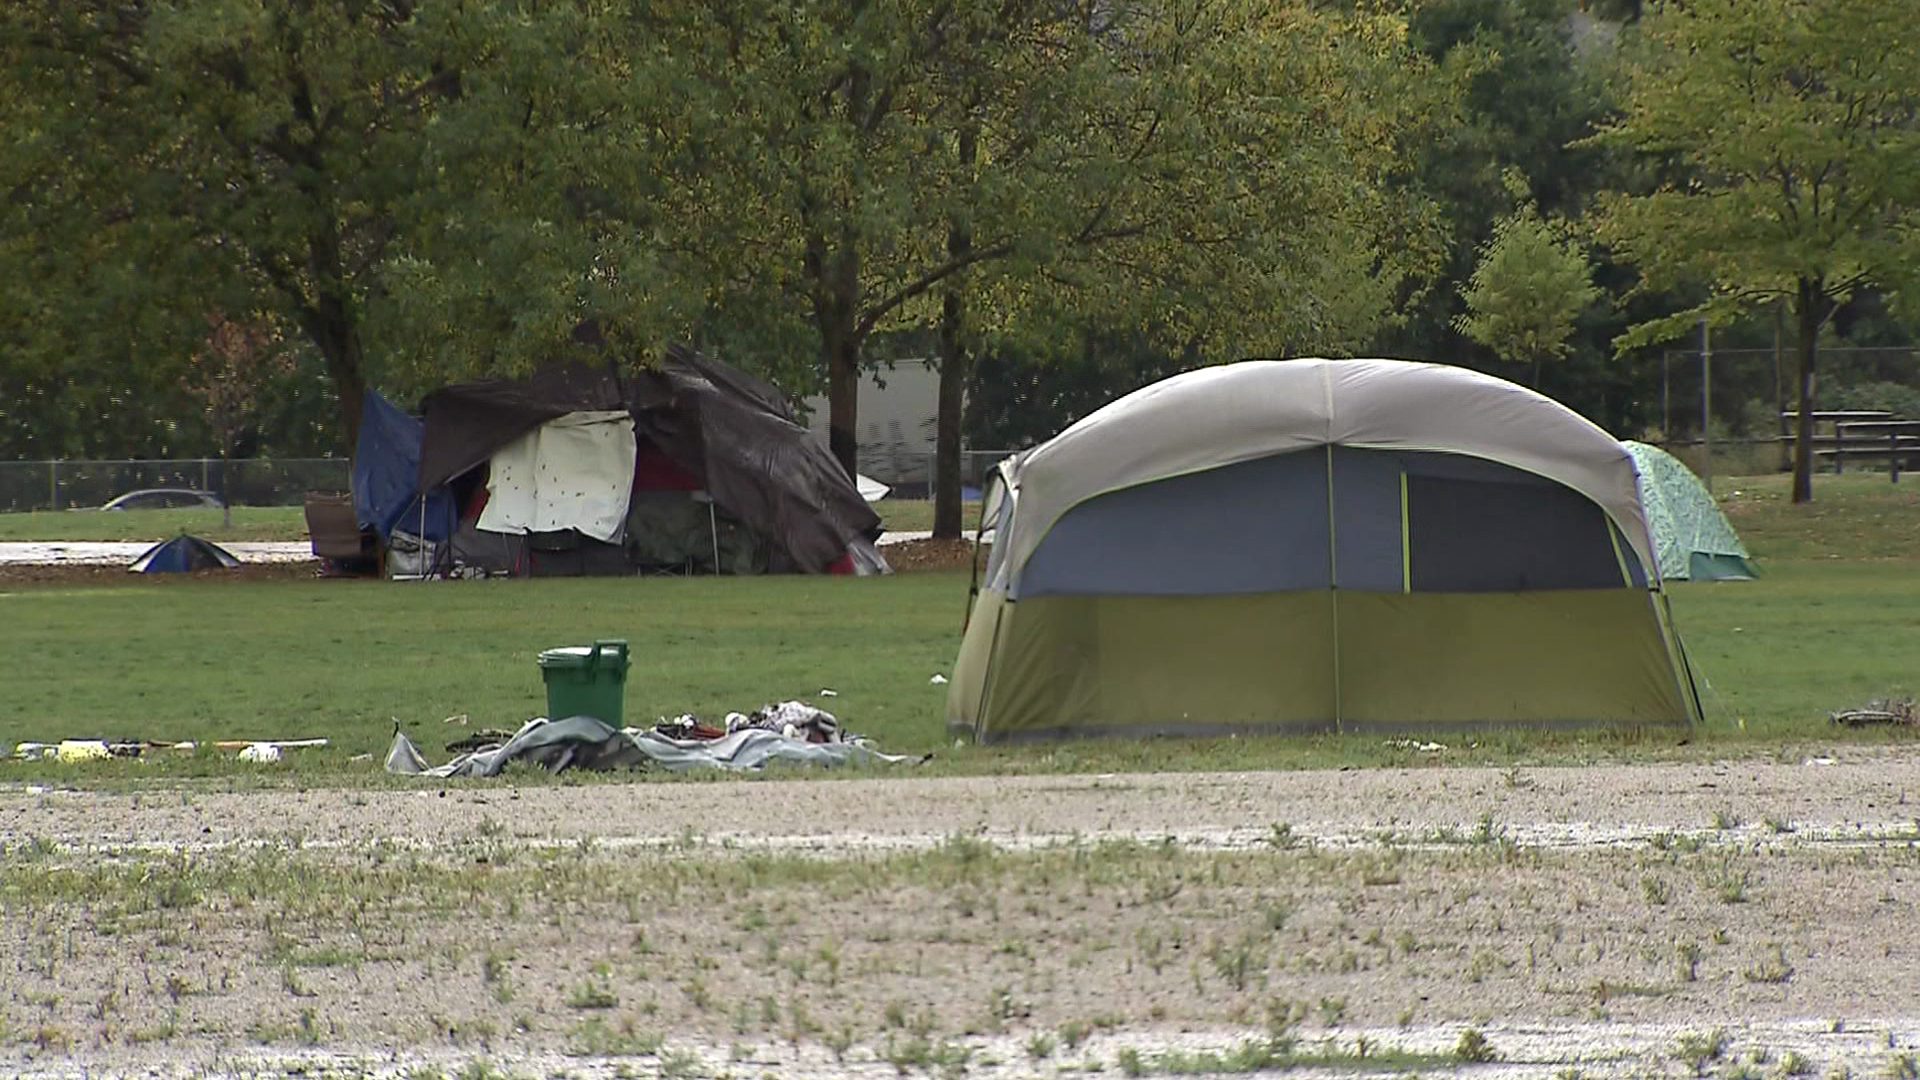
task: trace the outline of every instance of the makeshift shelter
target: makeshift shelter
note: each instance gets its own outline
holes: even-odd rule
[[[1601,429],[1539,393],[1466,369],[1399,360],[1249,361],[1180,374],[1119,399],[997,469],[981,523],[996,531],[949,686],[948,723],[985,742],[1070,736],[1425,730],[1508,724],[1685,723],[1699,718],[1699,700],[1664,600],[1630,455]]]
[[[197,536],[183,534],[156,544],[141,555],[129,567],[130,572],[148,573],[169,572],[183,572],[207,569],[232,569],[241,565],[240,560],[219,546]]]
[[[423,398],[418,442],[411,443],[396,421],[383,428],[380,473],[406,465],[410,446],[417,446],[417,463],[404,501],[395,490],[376,498],[363,519],[380,528],[418,533],[416,492],[427,492],[425,544],[447,541],[430,559],[443,571],[451,562],[519,574],[827,572],[879,572],[887,568],[873,543],[880,534],[880,519],[834,459],[802,428],[773,386],[683,347],[673,347],[656,368],[624,371],[605,361],[556,361],[523,378],[442,387]],[[434,498],[448,492],[452,511],[439,519]]]
[[[1669,580],[1751,580],[1758,576],[1737,533],[1697,475],[1682,462],[1658,447],[1635,441],[1623,441],[1639,473],[1641,494],[1662,578]]]
[[[448,539],[456,525],[456,513],[451,493],[441,485],[423,489],[416,487],[424,426],[421,421],[398,408],[376,391],[370,389],[364,392],[361,425],[351,471],[352,502],[358,524],[386,541],[396,529],[439,542]]]

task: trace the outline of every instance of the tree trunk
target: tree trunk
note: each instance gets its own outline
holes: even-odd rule
[[[963,531],[961,438],[965,388],[971,371],[972,355],[964,340],[964,301],[957,285],[947,289],[944,299],[939,342],[940,347],[935,476],[933,535],[935,539],[959,539]],[[964,229],[950,233],[950,251],[957,236],[966,244]]]
[[[1781,437],[1777,469],[1782,472],[1790,472],[1793,467],[1792,444],[1784,438],[1788,433],[1784,420],[1779,417],[1786,411],[1787,394],[1782,353],[1784,349],[1786,309],[1783,300],[1776,300],[1773,306],[1774,326],[1773,355],[1773,405],[1775,416],[1774,428]]]
[[[842,233],[840,249],[829,256],[825,241],[817,236],[808,245],[808,272],[814,281],[814,325],[820,329],[820,351],[828,369],[828,448],[852,481],[860,474],[860,346],[866,343],[860,331],[860,255],[850,234]]]
[[[350,455],[356,450],[365,394],[363,343],[352,293],[342,269],[339,238],[329,227],[308,234],[308,272],[315,284],[310,292],[283,282],[281,291],[297,305],[301,328],[320,351],[338,399],[346,452]]]
[[[1821,279],[1801,277],[1798,282],[1795,313],[1798,320],[1798,393],[1791,501],[1796,504],[1811,502],[1813,412],[1816,407],[1816,370],[1817,336],[1824,317],[1824,284]]]
[[[351,455],[357,446],[365,392],[362,345],[358,328],[348,307],[343,302],[323,297],[315,308],[303,314],[302,321],[309,337],[321,352],[339,403],[340,417],[346,452]]]
[[[850,239],[843,239],[842,249],[829,257],[824,254],[825,245],[817,240],[810,245],[809,270],[814,279],[814,317],[820,337],[829,401],[829,450],[851,480],[858,475],[858,400],[863,340],[858,328],[859,295],[858,256],[852,249]]]
[[[949,278],[945,286],[939,340],[940,356],[937,413],[933,536],[937,539],[959,539],[963,530],[961,440],[965,389],[972,369],[972,352],[966,339],[965,278],[963,274]],[[949,221],[947,253],[951,260],[963,260],[973,252],[970,222],[957,217]],[[978,128],[971,118],[960,126],[957,150],[958,163],[963,174],[970,172],[977,161]],[[980,91],[976,88],[969,100],[969,116],[979,105]]]
[[[824,342],[827,354],[829,413],[829,449],[850,479],[857,477],[858,459],[858,399],[860,368],[859,358],[860,348],[851,328],[844,328],[843,332],[829,335]]]

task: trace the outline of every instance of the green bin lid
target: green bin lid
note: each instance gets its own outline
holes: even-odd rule
[[[588,646],[576,646],[558,647],[544,650],[538,654],[538,663],[540,667],[563,668],[575,668],[588,666],[593,663],[596,652],[606,653],[599,662],[625,661],[627,641],[623,640],[607,640]]]

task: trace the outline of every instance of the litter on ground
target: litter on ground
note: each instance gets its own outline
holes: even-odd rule
[[[1829,714],[1830,722],[1849,726],[1862,726],[1886,724],[1895,725],[1910,725],[1920,724],[1920,710],[1912,698],[1870,701],[1865,707],[1837,711]]]
[[[601,771],[624,768],[759,770],[772,763],[828,767],[855,764],[923,763],[930,755],[897,755],[880,752],[868,739],[846,733],[834,715],[797,700],[762,706],[751,713],[729,713],[722,728],[689,714],[659,720],[653,727],[617,729],[595,717],[533,718],[514,733],[484,732],[448,746],[461,752],[442,765],[431,765],[398,725],[383,767],[390,773],[441,778],[495,776],[516,760],[558,773],[573,768]]]
[[[149,750],[168,750],[192,753],[205,744],[219,750],[238,750],[243,761],[278,761],[284,750],[328,746],[330,741],[327,737],[289,740],[217,740],[204,744],[193,741],[160,741],[140,739],[71,738],[53,742],[26,741],[15,744],[12,757],[24,759],[53,759],[66,761],[97,760],[111,758],[138,758]]]

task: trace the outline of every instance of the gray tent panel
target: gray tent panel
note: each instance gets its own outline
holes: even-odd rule
[[[1305,452],[1277,455],[1174,477],[1102,495],[1074,507],[1056,522],[1030,558],[1016,585],[1016,597],[1081,594],[1182,595],[1223,595],[1327,588],[1331,583],[1327,460],[1324,453]]]
[[[1469,479],[1409,471],[1406,478],[1411,588],[1416,592],[1510,592],[1553,589],[1621,588],[1628,582],[1610,525],[1597,505],[1570,489],[1511,469],[1512,476]]]
[[[1330,464],[1333,481],[1333,514],[1334,574],[1338,588],[1401,592],[1405,583],[1402,517],[1401,458],[1409,456],[1393,452],[1330,447]]]

